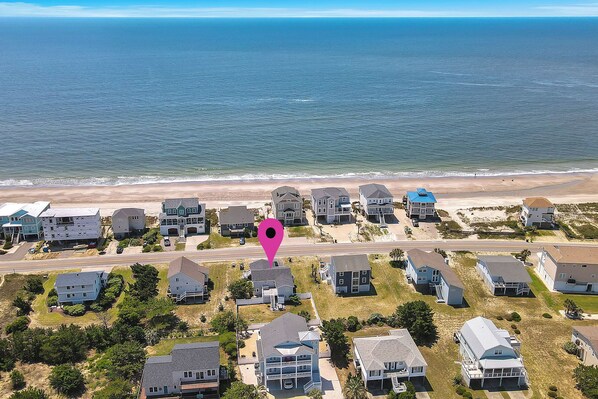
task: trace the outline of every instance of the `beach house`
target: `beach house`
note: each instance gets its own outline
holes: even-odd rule
[[[435,207],[436,199],[433,193],[428,191],[424,188],[417,188],[416,191],[408,191],[406,195],[407,202],[406,205],[406,213],[409,218],[416,218],[422,220],[434,218],[436,214]]]
[[[396,393],[406,392],[407,388],[404,382],[416,378],[423,383],[426,375],[427,364],[409,332],[405,329],[389,330],[389,335],[385,336],[366,337],[353,339],[354,365],[357,372],[368,389],[391,389]]]
[[[361,212],[369,219],[373,218],[383,224],[385,224],[385,217],[387,217],[394,214],[393,196],[385,185],[372,183],[359,186],[359,199]]]
[[[169,283],[168,295],[177,302],[199,301],[202,302],[207,298],[208,293],[207,284],[209,280],[209,269],[196,263],[185,257],[180,257],[170,262],[167,276]]]
[[[145,229],[145,210],[138,208],[122,208],[114,211],[112,215],[112,230],[115,238],[121,239],[131,234],[138,233],[142,233]]]
[[[246,276],[250,278],[252,282],[254,290],[254,296],[263,298],[263,303],[269,303],[273,310],[277,308],[278,304],[284,304],[286,300],[294,293],[294,280],[290,267],[285,267],[281,261],[274,259],[272,268],[266,259],[261,259],[250,263],[250,271]]]
[[[532,280],[525,267],[523,262],[511,256],[478,256],[476,268],[483,280],[493,294],[494,295],[513,295],[518,296],[529,295],[530,291],[529,285]]]
[[[41,217],[40,217],[43,212],[50,208],[50,203],[46,201],[38,201],[34,203],[7,203],[0,205],[0,226],[5,238],[10,239],[13,243],[17,243],[21,240],[34,239],[40,239],[43,235],[43,229]]]
[[[219,210],[219,216],[220,233],[222,236],[241,237],[248,233],[255,231],[255,217],[254,212],[248,210],[246,206],[230,206],[230,207]]]
[[[577,356],[584,365],[589,366],[598,366],[598,326],[574,326],[572,330],[572,335],[571,340],[577,347]]]
[[[520,216],[520,220],[525,227],[535,226],[539,228],[553,228],[555,224],[555,208],[554,204],[544,197],[528,197],[523,200],[522,208]]]
[[[285,387],[299,389],[305,394],[314,389],[321,390],[322,386],[319,370],[319,350],[320,336],[317,331],[309,329],[304,318],[290,312],[284,314],[264,326],[259,330],[256,343],[259,366],[256,370],[256,375],[258,379],[258,383],[263,385],[269,390],[276,390]]]
[[[58,299],[58,303],[62,305],[67,304],[78,304],[95,301],[108,279],[108,273],[101,271],[88,271],[84,272],[64,273],[57,275],[54,287],[57,293]]]
[[[406,278],[419,290],[426,290],[433,293],[437,296],[437,301],[451,305],[458,306],[463,304],[463,293],[464,287],[459,278],[443,257],[439,254],[435,252],[427,252],[417,249],[407,251],[407,257]]]
[[[327,273],[326,278],[333,288],[333,291],[337,294],[353,294],[370,292],[371,271],[371,267],[366,254],[348,255],[332,256]]]
[[[40,217],[42,221],[44,236],[45,241],[96,241],[101,237],[102,233],[101,219],[99,208],[50,208],[41,213]]]
[[[316,219],[325,221],[327,223],[338,223],[351,220],[351,204],[349,194],[345,188],[339,187],[328,187],[324,188],[320,188],[312,189],[311,194],[311,206]]]
[[[169,355],[148,357],[144,365],[139,399],[154,398],[166,398],[181,397],[210,399],[219,397],[220,379],[226,377],[226,371],[221,369],[219,343],[215,341],[181,344],[175,344]]]
[[[499,387],[509,384],[514,384],[521,386],[528,384],[527,373],[523,364],[523,359],[520,354],[520,342],[506,330],[496,328],[492,321],[482,317],[477,317],[466,322],[456,334],[460,347],[461,373],[465,383],[472,388],[478,389],[492,386]]]
[[[205,208],[205,204],[199,202],[199,198],[176,198],[174,199],[166,199],[162,204],[162,211],[159,215],[160,233],[164,236],[177,236],[183,240],[187,235],[202,234],[206,233]]]
[[[563,292],[578,293],[598,294],[598,246],[570,247],[554,245],[544,247],[537,266],[537,273],[550,290]]]
[[[283,186],[272,191],[272,211],[276,219],[278,219],[284,226],[300,225],[305,223],[305,216],[303,206],[303,199],[295,188],[287,186]]]

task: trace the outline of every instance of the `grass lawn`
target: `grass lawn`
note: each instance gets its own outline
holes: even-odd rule
[[[16,318],[16,309],[12,305],[13,300],[16,298],[17,294],[25,285],[26,279],[26,275],[18,274],[7,274],[0,277],[0,283],[2,284],[0,288],[0,336],[4,331],[5,326],[11,322]]]
[[[549,291],[540,278],[532,268],[528,268],[528,272],[532,278],[532,282],[531,286],[534,293],[542,298],[546,305],[551,308],[554,312],[558,313],[559,311],[564,309],[564,302],[567,298],[572,300],[583,309],[584,312],[593,314],[598,313],[598,299],[595,295],[573,294],[565,294]]]
[[[292,227],[288,227],[287,229],[289,238],[298,237],[305,237],[309,239],[315,237],[314,229],[310,226],[296,226]]]
[[[205,243],[210,242],[210,249],[226,248],[233,247],[240,247],[240,239],[238,238],[222,237],[218,232],[214,230],[214,231],[210,233],[209,238]],[[251,245],[255,245],[259,244],[258,237],[253,237],[251,238],[246,238],[246,245],[250,244]]]
[[[239,307],[239,313],[244,320],[249,324],[266,323],[271,321],[279,317],[288,312],[297,314],[303,310],[308,311],[313,319],[316,316],[310,300],[302,300],[302,304],[298,306],[286,305],[285,311],[272,311],[269,304],[264,304],[243,306]]]
[[[180,242],[175,244],[175,251],[185,251],[186,247],[186,243],[182,242]]]

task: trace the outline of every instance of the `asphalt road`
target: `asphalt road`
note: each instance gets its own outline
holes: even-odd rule
[[[262,248],[258,246],[245,246],[232,248],[216,249],[200,251],[179,251],[152,253],[111,255],[41,260],[11,260],[3,261],[0,256],[0,273],[45,271],[71,269],[78,268],[85,269],[119,265],[129,265],[137,262],[142,263],[167,263],[181,256],[185,256],[195,261],[233,261],[247,259],[265,258]],[[491,252],[518,252],[526,248],[534,252],[551,243],[550,242],[530,243],[519,241],[493,240],[431,240],[429,241],[404,241],[353,243],[329,244],[307,244],[282,246],[278,252],[277,257],[304,256],[324,256],[367,253],[388,253],[395,248],[406,250],[417,248],[425,250],[430,250],[437,248],[448,250],[486,251]],[[584,243],[553,243],[563,246],[588,246]]]

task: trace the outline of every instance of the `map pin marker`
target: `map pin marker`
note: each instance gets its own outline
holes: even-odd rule
[[[269,218],[270,219],[265,219],[258,225],[258,239],[266,255],[270,265],[272,268],[274,259],[282,241],[284,233],[283,226],[277,219]]]

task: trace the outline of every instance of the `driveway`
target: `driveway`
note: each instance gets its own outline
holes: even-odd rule
[[[239,365],[239,366],[242,382],[249,385],[253,385],[257,386],[258,385],[257,381],[257,377],[256,377],[254,364],[252,363],[253,364]]]
[[[513,391],[508,391],[508,393],[511,399],[525,399],[527,398],[526,393],[525,391],[517,390]]]
[[[341,384],[340,383],[334,367],[331,362],[329,358],[324,358],[319,360],[320,373],[322,381],[323,399],[343,399]]]
[[[491,391],[485,390],[484,392],[487,398],[488,399],[503,399],[503,397],[500,391]]]

